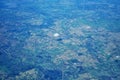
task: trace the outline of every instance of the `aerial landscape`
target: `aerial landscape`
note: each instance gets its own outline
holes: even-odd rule
[[[0,0],[0,80],[120,80],[120,4],[120,0]]]

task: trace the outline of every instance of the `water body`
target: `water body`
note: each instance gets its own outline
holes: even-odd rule
[[[1,0],[0,3],[0,80],[120,80],[120,22],[120,0]]]

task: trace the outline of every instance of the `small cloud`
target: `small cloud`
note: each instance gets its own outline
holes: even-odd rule
[[[54,33],[54,35],[52,36],[57,37],[61,35],[58,33]]]

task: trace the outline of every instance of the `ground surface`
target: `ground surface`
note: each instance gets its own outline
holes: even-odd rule
[[[120,80],[120,9],[119,0],[0,0],[0,80]]]

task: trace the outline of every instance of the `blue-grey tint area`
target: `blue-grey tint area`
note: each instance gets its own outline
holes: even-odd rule
[[[0,80],[120,80],[120,0],[0,0]]]

